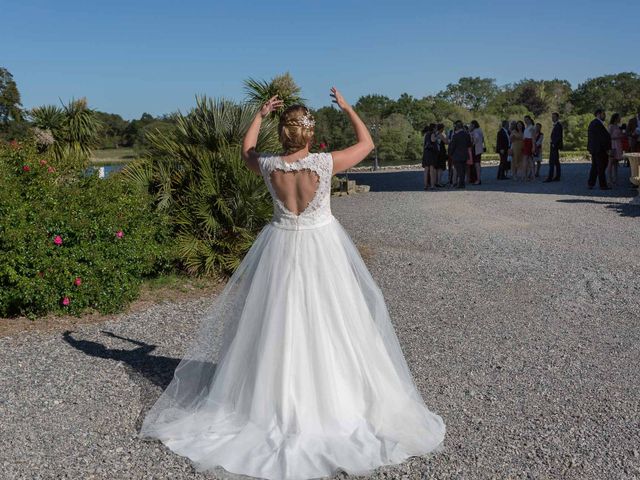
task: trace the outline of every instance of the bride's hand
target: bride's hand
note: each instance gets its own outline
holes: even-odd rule
[[[271,113],[279,109],[283,106],[283,100],[279,100],[277,95],[275,95],[266,102],[262,107],[260,111],[261,117],[265,117]]]
[[[332,102],[337,104],[343,111],[348,109],[350,106],[346,101],[340,92],[334,87],[332,87],[330,96],[333,98]]]

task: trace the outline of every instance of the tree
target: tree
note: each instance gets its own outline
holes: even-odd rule
[[[392,163],[397,163],[405,160],[408,147],[409,147],[409,140],[414,137],[415,131],[404,115],[397,113],[393,113],[383,120],[377,145],[379,157],[384,161]]]
[[[146,156],[129,164],[123,171],[123,175],[133,181],[142,190],[150,192],[155,198],[156,208],[171,217],[175,230],[177,252],[184,268],[192,274],[232,273],[238,266],[260,230],[268,221],[272,213],[272,205],[267,188],[261,178],[248,170],[240,154],[242,140],[256,113],[256,107],[249,104],[237,104],[228,100],[197,97],[195,108],[186,115],[177,114],[175,128],[167,131],[153,130],[146,135],[149,148]],[[276,151],[278,143],[275,120],[268,118],[263,122],[257,141],[258,151]]]
[[[496,96],[499,90],[495,82],[495,79],[475,77],[463,77],[455,84],[448,84],[446,88],[437,95],[438,97],[470,110],[479,110],[486,107],[489,102]]]
[[[53,152],[57,159],[64,160],[77,168],[85,168],[92,149],[96,147],[98,143],[101,124],[96,116],[95,111],[89,108],[85,97],[77,100],[73,99],[61,107],[51,105],[34,108],[30,113],[34,126],[51,132],[54,138]]]
[[[571,101],[575,106],[578,113],[592,113],[595,108],[601,107],[612,113],[617,112],[624,116],[635,113],[640,106],[640,76],[633,72],[625,72],[616,74],[603,76],[590,79],[578,86],[571,96]]]
[[[379,122],[393,112],[394,104],[395,102],[387,96],[376,94],[371,94],[359,98],[354,107],[355,109],[365,122]]]
[[[399,113],[405,116],[415,130],[419,132],[428,124],[439,121],[433,111],[433,104],[425,98],[421,99],[417,99],[406,93],[403,93],[391,107],[392,113]]]
[[[16,121],[18,122],[22,120],[22,114],[20,94],[12,75],[6,68],[0,67],[0,126],[5,126],[11,121]]]
[[[542,85],[534,81],[525,81],[516,89],[516,94],[515,103],[523,106],[536,117],[547,111],[548,107],[544,97],[545,97],[544,91]]]
[[[323,107],[314,112],[314,116],[316,121],[315,130],[315,139],[317,144],[324,143],[326,149],[330,151],[343,149],[355,143],[355,135],[353,129],[347,116],[338,109],[331,107]]]
[[[100,122],[102,126],[99,133],[99,148],[116,148],[122,145],[123,135],[129,124],[129,123],[119,115],[96,111],[95,113],[96,117]]]
[[[569,116],[566,120],[562,122],[564,126],[564,148],[567,150],[586,150],[587,146],[587,142],[588,128],[589,124],[594,118],[593,114],[587,113],[588,114],[575,115]]]
[[[304,104],[305,99],[300,96],[301,90],[288,71],[286,73],[276,76],[269,81],[261,80],[250,78],[244,82],[248,103],[254,105],[262,105],[276,94],[284,102],[283,109],[295,104]]]
[[[140,139],[140,132],[148,125],[154,122],[155,118],[151,114],[144,112],[139,119],[130,121],[123,131],[122,136],[121,145],[127,147],[131,147],[136,146],[136,144]]]
[[[546,80],[542,81],[547,103],[549,113],[558,112],[561,114],[569,114],[572,108],[570,101],[572,90],[571,84],[566,80],[555,79],[551,80]]]

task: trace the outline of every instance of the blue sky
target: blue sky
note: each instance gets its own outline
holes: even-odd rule
[[[287,70],[293,75],[312,107],[329,105],[329,88],[335,84],[352,103],[361,95],[375,92],[395,98],[404,92],[419,97],[437,92],[462,76],[491,77],[501,85],[525,78],[546,79],[565,78],[575,85],[594,76],[625,71],[640,72],[640,2],[607,2],[591,0],[483,1],[323,1],[219,1],[111,0],[107,2],[4,0],[0,33],[0,65],[12,71],[26,108],[86,96],[93,108],[137,119],[144,111],[156,115],[192,108],[196,93],[242,100],[244,78],[268,79]]]

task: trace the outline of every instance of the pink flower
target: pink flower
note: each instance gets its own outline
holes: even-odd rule
[[[55,168],[51,166],[48,167],[48,172],[51,173],[55,172]]]
[[[124,234],[122,230],[118,230],[116,233],[116,237],[119,238],[123,238]]]
[[[22,168],[22,170],[26,172],[30,171],[30,167],[28,165],[24,165]]]
[[[327,146],[326,145],[323,141],[321,144],[320,142],[319,148],[322,150],[326,149]]]
[[[69,297],[64,297],[61,302],[63,304],[61,305],[68,306],[70,304],[70,300]]]
[[[82,284],[82,280],[81,277],[76,277],[74,281],[74,283],[76,286],[80,286]]]
[[[56,235],[53,241],[54,241],[54,244],[59,245],[61,245],[63,242],[62,237],[60,235]]]
[[[41,159],[39,162],[41,166],[42,165],[43,166],[47,164],[47,161],[45,159]]]

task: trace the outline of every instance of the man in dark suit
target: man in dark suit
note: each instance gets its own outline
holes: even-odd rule
[[[449,144],[448,152],[456,171],[457,181],[456,188],[464,188],[465,184],[466,166],[467,162],[473,165],[472,144],[470,135],[465,131],[464,126],[461,121],[457,120],[454,125],[454,133]]]
[[[496,151],[499,155],[500,159],[497,176],[497,180],[506,180],[507,178],[505,172],[507,169],[508,155],[508,151],[510,147],[509,123],[507,120],[503,120],[500,128],[497,133],[496,144]]]
[[[603,109],[597,109],[594,113],[596,118],[592,120],[588,128],[588,143],[587,147],[592,157],[592,164],[589,175],[588,184],[590,189],[594,188],[597,177],[601,191],[612,188],[607,185],[606,176],[606,170],[609,158],[609,153],[611,149],[611,137],[604,123],[606,115]]]
[[[544,182],[559,181],[561,176],[560,157],[560,151],[563,147],[563,127],[559,120],[559,114],[555,112],[552,115],[553,128],[551,133],[550,144],[549,169],[548,175]],[[555,175],[553,174],[555,169]]]

